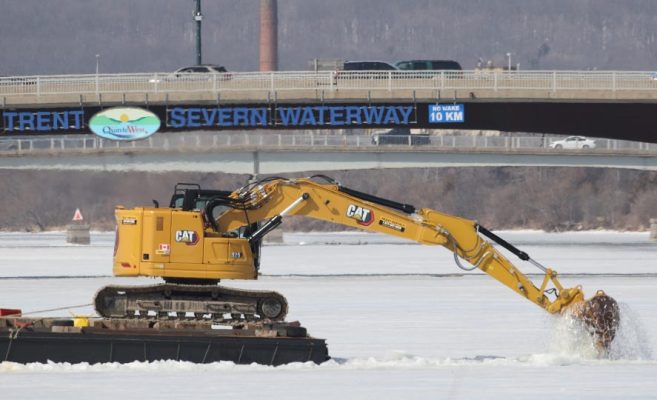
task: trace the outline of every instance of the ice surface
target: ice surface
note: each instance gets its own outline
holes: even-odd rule
[[[581,284],[589,295],[602,288],[620,302],[623,321],[611,358],[598,358],[585,343],[574,339],[563,318],[552,317],[483,274],[461,274],[446,249],[389,243],[369,236],[357,240],[354,234],[329,235],[333,245],[324,245],[320,235],[304,235],[307,244],[298,246],[286,236],[286,245],[264,247],[261,279],[257,281],[225,281],[229,285],[258,289],[274,289],[286,295],[290,304],[289,320],[300,320],[313,336],[326,338],[333,360],[322,365],[296,364],[278,367],[224,363],[201,365],[177,362],[86,365],[0,363],[0,395],[33,399],[62,399],[86,397],[97,399],[311,398],[316,399],[353,398],[365,399],[472,398],[507,399],[554,395],[580,399],[657,398],[657,361],[653,353],[657,346],[657,245],[647,241],[647,234],[594,233],[590,234],[547,234],[535,232],[509,232],[503,236],[542,262],[572,276],[561,277],[566,286]],[[149,278],[123,279],[111,278],[112,233],[93,233],[91,246],[65,245],[65,234],[0,234],[0,306],[35,311],[90,303],[97,288],[112,283],[134,284],[153,283]],[[46,316],[94,313],[90,306],[35,314]],[[367,245],[336,244],[351,240],[372,243]],[[530,265],[519,263],[524,272],[533,271]]]

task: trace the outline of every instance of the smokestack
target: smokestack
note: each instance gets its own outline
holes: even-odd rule
[[[260,71],[275,71],[278,69],[277,50],[277,0],[261,0],[260,11]]]

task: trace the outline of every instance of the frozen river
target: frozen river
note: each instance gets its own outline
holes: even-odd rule
[[[286,234],[284,244],[264,247],[261,280],[250,282],[225,281],[225,285],[276,290],[286,295],[290,305],[289,320],[300,320],[313,336],[326,338],[333,360],[321,365],[295,364],[279,367],[245,366],[222,363],[202,365],[174,362],[90,365],[22,365],[0,362],[0,388],[3,394],[20,394],[20,398],[53,399],[88,397],[96,399],[171,398],[308,398],[319,399],[352,398],[393,399],[405,398],[502,399],[555,395],[581,399],[632,399],[657,398],[657,252],[657,244],[649,242],[647,234],[606,232],[550,234],[531,232],[510,232],[500,234],[536,259],[562,273],[562,283],[568,286],[582,285],[589,296],[601,288],[622,303],[622,325],[610,359],[596,359],[587,344],[577,341],[562,319],[551,316],[482,273],[464,273],[455,266],[451,253],[439,248],[414,245],[374,235],[352,234]],[[91,246],[66,245],[63,233],[35,234],[0,233],[0,307],[19,308],[46,316],[94,313],[89,306],[58,312],[37,312],[44,309],[89,304],[97,288],[110,283],[149,283],[153,280],[111,278],[112,233],[93,234]],[[517,263],[524,272],[535,272],[531,264]]]

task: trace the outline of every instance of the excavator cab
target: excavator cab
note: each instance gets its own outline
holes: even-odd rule
[[[177,183],[174,188],[174,192],[171,198],[169,208],[182,209],[183,211],[200,210],[204,209],[208,201],[216,197],[227,197],[232,193],[229,191],[202,189],[200,185],[195,183]]]

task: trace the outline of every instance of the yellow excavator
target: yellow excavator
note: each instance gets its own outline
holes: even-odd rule
[[[404,238],[428,245],[440,245],[453,252],[457,266],[465,270],[480,269],[518,294],[552,314],[568,313],[580,319],[589,330],[600,349],[608,349],[615,336],[619,321],[619,307],[615,300],[600,290],[586,301],[581,287],[564,288],[557,278],[557,272],[542,265],[520,250],[476,222],[425,208],[417,209],[411,205],[388,200],[345,187],[323,174],[310,177],[297,179],[272,177],[249,183],[236,191],[204,190],[199,185],[183,183],[176,185],[169,207],[160,207],[156,200],[153,207],[139,207],[127,209],[119,205],[115,211],[117,227],[113,267],[114,275],[123,277],[132,276],[162,277],[165,283],[145,286],[108,286],[99,290],[94,301],[98,315],[110,318],[186,318],[211,319],[216,321],[259,320],[281,321],[286,317],[288,306],[285,297],[274,291],[245,290],[217,285],[223,279],[258,279],[260,251],[263,237],[281,224],[284,217],[296,215],[319,219],[350,227]],[[539,269],[543,275],[541,283],[535,284],[503,255],[493,243]]]

